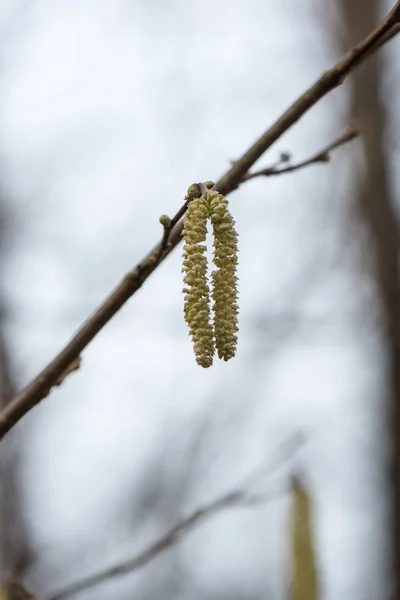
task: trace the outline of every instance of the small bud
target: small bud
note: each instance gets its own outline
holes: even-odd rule
[[[189,199],[193,199],[198,198],[201,196],[201,190],[200,185],[195,183],[190,186],[187,191],[187,196]]]
[[[209,190],[215,186],[215,182],[211,181],[206,181],[204,184],[207,188]]]
[[[161,215],[159,219],[160,224],[165,228],[170,228],[171,226],[171,220],[169,216],[167,215]]]

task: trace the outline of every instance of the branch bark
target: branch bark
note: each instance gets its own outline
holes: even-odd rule
[[[170,233],[168,244],[164,247],[164,239],[151,250],[138,265],[127,274],[105,301],[85,323],[59,354],[0,412],[0,439],[26,414],[47,395],[56,382],[105,325],[138,289],[168,255],[180,242],[183,225],[181,218],[187,208],[184,204],[172,220],[174,226]],[[377,49],[382,46],[396,29],[400,22],[400,0],[398,0],[390,13],[373,32],[349,51],[340,61],[327,71],[281,115],[278,119],[233,165],[216,184],[216,188],[222,195],[227,195],[238,187],[243,177],[260,157],[295,123],[311,108],[332,90],[341,85],[351,71],[357,67]]]

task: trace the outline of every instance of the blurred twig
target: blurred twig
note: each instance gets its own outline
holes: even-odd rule
[[[210,518],[222,510],[231,507],[248,507],[266,501],[265,497],[257,495],[251,495],[243,490],[237,490],[210,504],[197,510],[189,517],[181,521],[155,543],[139,555],[123,563],[114,566],[78,582],[47,599],[50,600],[63,600],[68,597],[75,594],[86,590],[112,578],[132,572],[142,567],[163,552],[178,542],[183,535],[191,530],[205,520]]]
[[[180,521],[148,548],[133,558],[76,582],[62,590],[47,598],[47,600],[64,600],[68,597],[86,590],[115,577],[134,572],[177,543],[181,537],[206,520],[225,509],[240,507],[253,507],[274,499],[283,492],[291,492],[291,483],[284,491],[280,488],[263,494],[250,492],[247,490],[264,476],[271,473],[293,457],[303,443],[303,439],[299,436],[295,436],[283,445],[280,450],[278,459],[271,465],[264,459],[248,476],[243,479],[237,488],[214,501],[196,510],[188,517]]]
[[[164,237],[145,257],[139,264],[128,273],[105,301],[85,323],[60,353],[44,368],[42,372],[17,395],[0,413],[0,439],[4,436],[22,417],[47,395],[68,366],[75,360],[105,325],[140,287],[159,265],[180,242],[183,226],[181,218],[186,208],[184,204],[171,221],[177,224],[170,233],[167,247],[162,249]],[[398,0],[390,13],[373,32],[349,51],[341,60],[328,70],[302,95],[284,112],[281,116],[232,166],[216,184],[215,188],[222,194],[227,195],[239,186],[243,177],[261,156],[295,123],[322,98],[342,83],[353,69],[360,65],[371,53],[385,42],[389,32],[400,23],[400,0]]]

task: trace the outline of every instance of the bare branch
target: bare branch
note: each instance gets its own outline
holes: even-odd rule
[[[0,412],[0,439],[28,412],[45,397],[65,370],[82,352],[104,326],[139,288],[180,241],[183,227],[181,218],[187,207],[183,205],[172,220],[175,226],[170,233],[167,248],[163,249],[163,241],[150,251],[138,265],[128,273],[105,301],[82,326],[72,339],[56,357]],[[360,65],[374,50],[382,46],[387,41],[387,37],[398,32],[397,27],[400,23],[400,0],[398,0],[390,13],[373,32],[349,51],[340,61],[327,71],[301,96],[284,112],[281,116],[243,155],[216,184],[215,188],[223,195],[227,195],[238,187],[243,177],[255,163],[281,136],[285,132],[326,95],[341,84],[353,69]]]
[[[299,170],[314,164],[321,163],[325,163],[330,161],[330,153],[339,147],[351,141],[355,138],[359,136],[359,132],[356,127],[350,125],[340,137],[317,153],[305,160],[282,168],[278,168],[282,162],[288,162],[289,159],[286,153],[282,154],[279,162],[275,165],[252,173],[248,173],[243,176],[242,181],[247,181],[254,178],[262,176],[271,176],[283,174]]]
[[[284,493],[291,491],[291,481],[285,489],[279,488],[263,494],[249,492],[248,489],[267,474],[266,469],[271,473],[294,456],[304,441],[300,436],[296,436],[284,444],[279,453],[279,459],[272,464],[266,465],[265,459],[243,480],[238,488],[197,510],[174,526],[156,542],[152,544],[145,550],[133,558],[81,580],[50,596],[47,600],[63,600],[72,595],[84,591],[108,580],[138,570],[160,554],[174,545],[186,534],[205,521],[225,509],[241,507],[253,507],[274,499]]]

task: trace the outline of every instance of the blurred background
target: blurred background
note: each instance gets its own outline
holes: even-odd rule
[[[82,366],[20,423],[1,445],[0,556],[3,576],[12,572],[37,598],[54,599],[64,590],[64,598],[201,600],[205,599],[382,600],[391,596],[390,509],[394,480],[389,448],[396,438],[394,411],[400,396],[400,332],[397,213],[400,192],[399,155],[400,38],[395,38],[342,85],[326,97],[276,143],[257,167],[273,165],[281,152],[291,153],[293,162],[307,158],[341,135],[350,122],[360,129],[362,136],[332,153],[331,160],[287,175],[250,180],[229,197],[240,238],[240,334],[237,358],[204,371],[196,365],[183,316],[181,249],[175,250],[82,354]],[[217,178],[329,65],[373,29],[395,3],[376,0],[189,0],[4,0],[0,5],[0,385],[3,404],[52,358],[121,278],[160,238],[159,214],[175,214],[190,183]],[[265,501],[222,508],[139,568],[114,577],[107,576],[81,593],[72,593],[76,582],[130,560],[163,536],[175,523],[241,485],[256,470],[247,491],[261,493]]]

